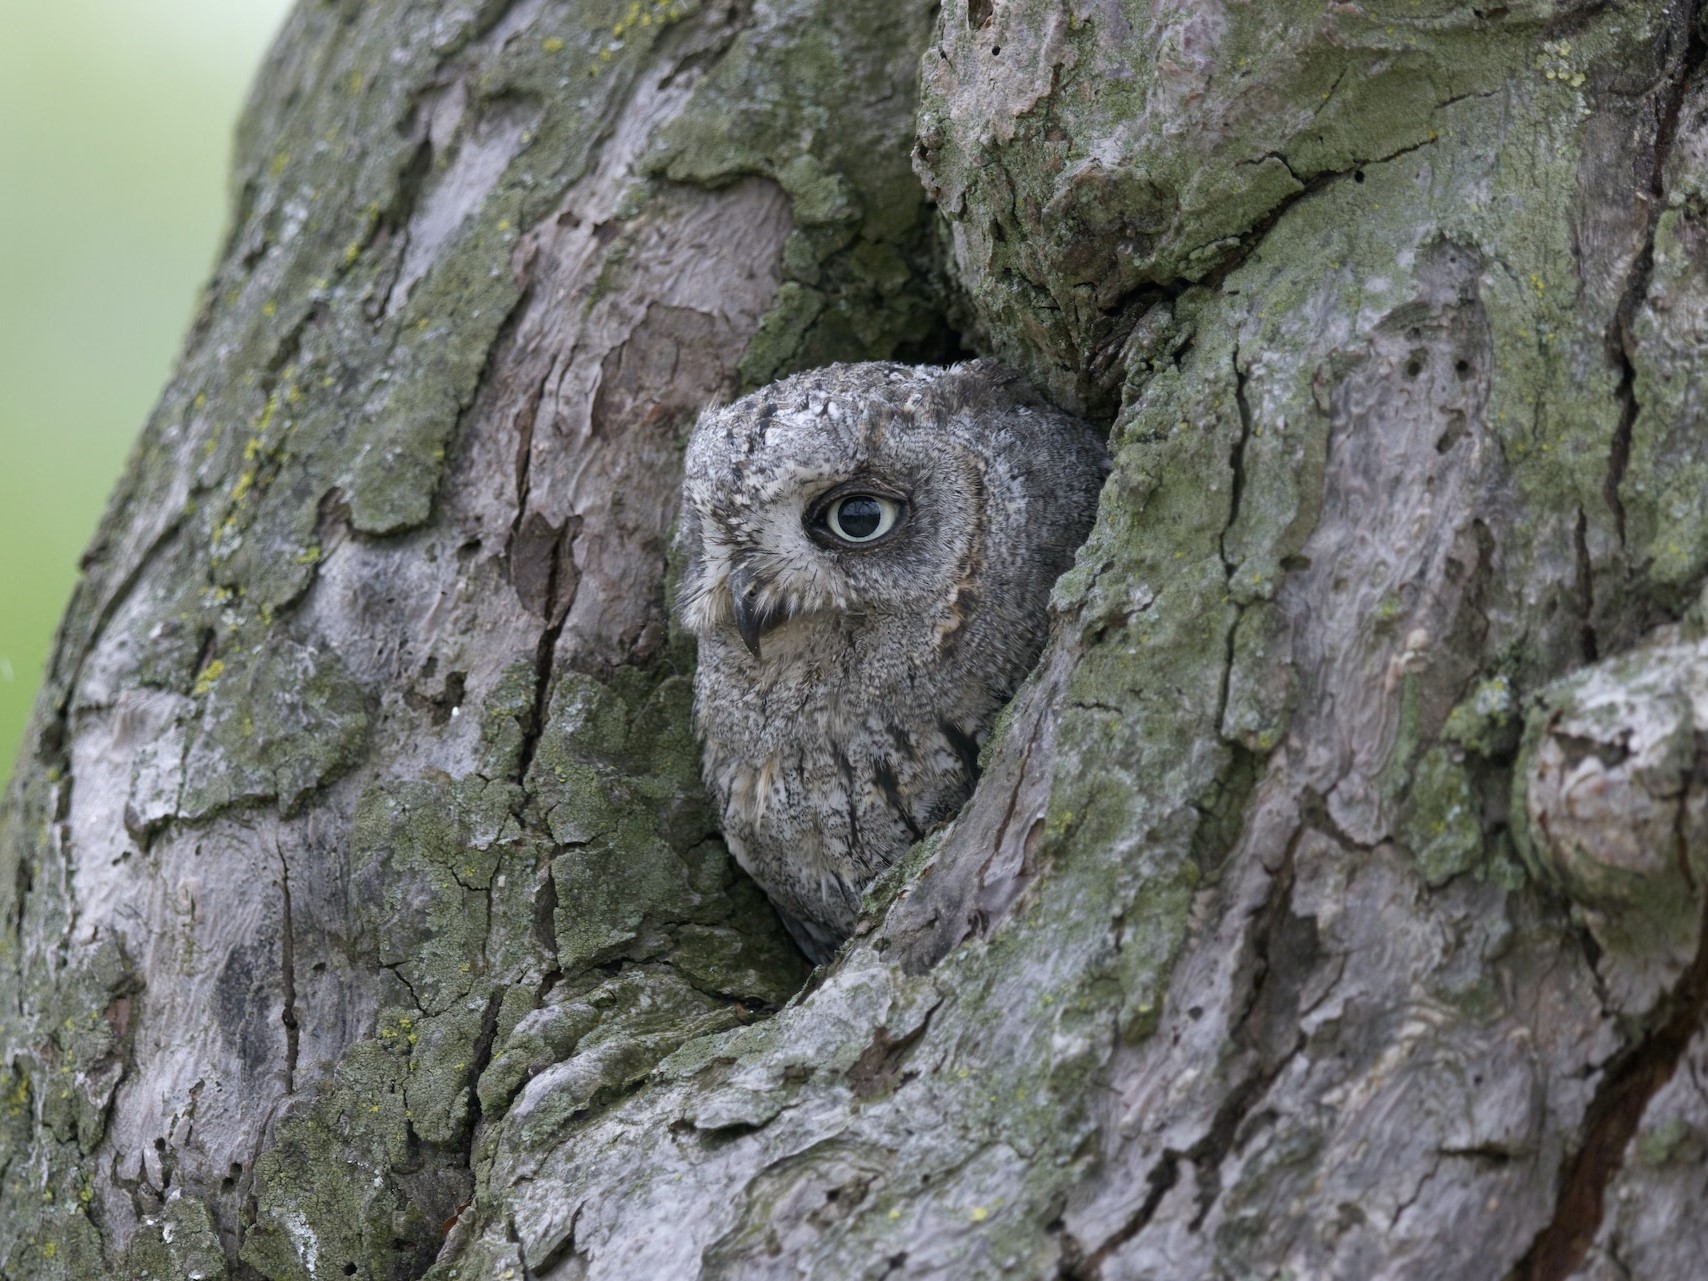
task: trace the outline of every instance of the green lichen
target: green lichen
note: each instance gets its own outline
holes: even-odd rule
[[[77,1281],[109,1275],[100,1232],[90,1218],[90,1200],[82,1153],[74,1146],[38,1139],[33,1145],[40,1159],[34,1162],[8,1161],[6,1151],[0,1148],[0,1193],[7,1210],[0,1218],[0,1261],[9,1276],[29,1277],[33,1281]]]
[[[454,1152],[468,1137],[473,1112],[476,1060],[486,1018],[483,1005],[472,1003],[420,1021],[419,1027],[404,1030],[410,1065],[405,1087],[405,1104],[412,1131],[423,1141]]]
[[[220,659],[214,659],[207,665],[197,677],[191,693],[198,698],[209,693],[225,671],[225,662]]]
[[[1492,884],[1509,893],[1516,892],[1524,887],[1528,879],[1525,868],[1516,851],[1511,833],[1500,833],[1490,844],[1487,862],[1481,872]]]
[[[1039,862],[1052,868],[1022,929],[1033,950],[1068,948],[1044,1028],[1083,1049],[1068,1058],[1042,1051],[1062,1092],[1083,1084],[1113,1039],[1140,1040],[1155,1029],[1172,965],[1186,936],[1188,908],[1204,868],[1222,858],[1203,844],[1213,826],[1219,843],[1231,835],[1210,816],[1231,808],[1214,801],[1234,767],[1232,753],[1221,743],[1222,663],[1240,612],[1229,597],[1221,540],[1232,511],[1227,459],[1242,433],[1231,385],[1233,353],[1213,339],[1191,365],[1148,380],[1115,429],[1120,445],[1105,493],[1104,517],[1080,558],[1077,580],[1057,587],[1057,604],[1076,619],[1085,649],[1071,680],[1057,735],[1057,760]],[[1038,1122],[1062,1101],[1054,1095],[1037,1101]]]
[[[105,1134],[109,1103],[121,1079],[130,1047],[134,1002],[141,986],[134,966],[114,937],[109,935],[84,948],[56,974],[57,983],[31,1012],[37,1029],[33,1072],[23,1062],[7,1106],[16,1121],[34,1120],[65,1145],[84,1152],[94,1152]],[[34,1102],[34,1115],[16,1110],[25,1097]]]
[[[320,785],[358,762],[366,745],[368,728],[366,697],[335,654],[279,639],[248,649],[235,650],[209,664],[194,686],[204,703],[185,758],[180,814],[198,819],[237,803],[275,800],[287,814]]]
[[[810,332],[827,307],[827,300],[822,292],[798,281],[786,280],[780,286],[774,303],[764,316],[744,355],[741,370],[744,386],[760,386],[780,375],[798,362],[803,334]]]
[[[486,698],[482,714],[480,734],[479,773],[486,778],[513,778],[518,775],[534,711],[537,676],[533,661],[517,661],[504,669]]]
[[[1687,1120],[1675,1116],[1643,1129],[1636,1139],[1636,1159],[1643,1167],[1658,1168],[1689,1161],[1692,1166],[1698,1167],[1708,1147],[1701,1132]]]
[[[1411,851],[1427,885],[1437,888],[1480,863],[1484,847],[1482,808],[1470,776],[1452,749],[1438,746],[1425,750],[1416,769],[1408,799],[1408,813],[1400,828],[1400,837]]]
[[[1673,609],[1688,598],[1708,570],[1708,515],[1700,498],[1708,489],[1708,450],[1692,426],[1702,392],[1701,373],[1708,355],[1702,336],[1708,277],[1697,250],[1705,229],[1695,177],[1680,171],[1669,200],[1678,206],[1661,212],[1654,233],[1653,266],[1646,300],[1633,321],[1633,396],[1638,411],[1631,425],[1631,452],[1620,493],[1635,561]]]
[[[1297,682],[1290,651],[1290,624],[1280,609],[1267,602],[1256,602],[1242,610],[1235,628],[1226,702],[1220,729],[1223,736],[1260,755],[1274,751],[1285,734],[1297,697]]]
[[[241,1256],[245,1264],[278,1281],[315,1281],[317,1277],[347,1275],[392,1281],[421,1275],[437,1252],[440,1227],[466,1198],[473,1179],[459,1161],[423,1160],[417,1153],[406,1093],[409,1082],[408,1014],[394,1010],[381,1016],[380,1027],[393,1035],[362,1042],[344,1054],[331,1081],[278,1122],[274,1139],[255,1166],[256,1218],[243,1240]]]
[[[1517,697],[1510,681],[1502,674],[1480,681],[1466,698],[1452,709],[1442,729],[1442,738],[1480,755],[1491,758],[1507,754],[1516,746],[1520,723]]]
[[[352,884],[361,890],[355,903],[355,927],[381,964],[396,969],[425,1014],[441,1014],[467,999],[478,984],[484,964],[494,881],[505,867],[525,881],[532,873],[532,845],[523,839],[511,811],[515,787],[469,777],[449,784],[420,780],[377,783],[367,788],[358,804],[350,835]]]
[[[227,1275],[227,1266],[212,1214],[207,1205],[196,1197],[180,1195],[169,1200],[160,1214],[145,1220],[139,1227],[127,1250],[124,1275],[137,1281],[214,1281]]]
[[[559,963],[570,970],[623,957],[640,961],[675,952],[676,962],[713,992],[747,992],[769,1001],[785,999],[802,972],[756,893],[732,870],[699,782],[699,750],[689,728],[692,692],[688,679],[674,676],[655,684],[633,676],[608,685],[571,673],[557,681],[527,783],[560,851],[550,867],[557,900],[555,935]]]

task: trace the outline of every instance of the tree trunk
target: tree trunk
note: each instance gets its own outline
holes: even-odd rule
[[[906,0],[305,0],[279,40],[240,132],[234,230],[185,351],[89,553],[0,825],[0,1277],[1068,1277],[1689,1277],[1708,1254],[1708,947],[1708,499],[1708,77],[1692,4],[1118,4],[1113,0],[957,0],[933,18]],[[702,404],[835,358],[949,359],[968,348],[1004,356],[1070,409],[1111,423],[1115,465],[1090,542],[1057,589],[1053,643],[996,734],[975,799],[873,888],[861,936],[812,977],[715,835],[687,722],[690,652],[667,615],[668,546],[685,432]]]

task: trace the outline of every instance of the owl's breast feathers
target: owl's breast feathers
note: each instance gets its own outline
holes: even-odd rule
[[[722,815],[725,835],[740,865],[761,883],[800,941],[801,920],[830,929],[838,942],[853,931],[863,887],[911,845],[957,812],[976,783],[979,744],[973,735],[950,722],[911,730],[883,717],[833,735],[824,718],[808,714],[771,742],[771,750],[756,759],[742,754],[709,727],[705,731],[704,774]]]

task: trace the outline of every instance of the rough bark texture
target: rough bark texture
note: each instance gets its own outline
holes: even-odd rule
[[[1708,1253],[1708,945],[1708,501],[1708,75],[1691,4],[1123,4],[1110,0],[956,0],[934,16],[900,0],[708,4],[698,0],[305,1],[281,37],[241,131],[235,228],[189,345],[88,556],[0,831],[0,1277],[1445,1277],[1692,1276]],[[667,551],[684,429],[705,402],[831,358],[953,356],[964,336],[1111,428],[1116,461],[1093,538],[1057,589],[1053,645],[998,730],[974,801],[873,889],[865,932],[810,980],[752,886],[731,869],[694,776],[685,649],[667,623]]]

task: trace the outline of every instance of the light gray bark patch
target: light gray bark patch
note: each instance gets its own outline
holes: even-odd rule
[[[1520,848],[1536,872],[1568,895],[1581,922],[1598,944],[1597,966],[1610,1007],[1637,1021],[1652,1020],[1703,947],[1702,914],[1708,888],[1708,644],[1667,630],[1637,649],[1574,674],[1543,691],[1530,711],[1513,789]]]
[[[783,1278],[795,1269],[782,1263],[769,1268],[754,1268],[753,1260],[769,1255],[786,1256],[800,1253],[828,1228],[858,1212],[863,1203],[883,1197],[890,1189],[897,1153],[884,1147],[832,1139],[780,1160],[756,1178],[747,1188],[740,1220],[700,1254],[701,1275],[716,1277],[741,1275]]]
[[[647,206],[622,204],[632,176],[618,164],[610,189],[574,192],[558,215],[530,231],[518,252],[539,278],[515,319],[513,341],[494,363],[480,414],[501,418],[510,431],[469,442],[484,474],[515,476],[503,495],[478,489],[452,499],[458,509],[510,531],[503,545],[516,590],[547,617],[562,619],[538,663],[544,695],[558,651],[578,654],[577,666],[590,672],[653,659],[666,642],[661,588],[663,553],[675,511],[680,438],[705,400],[728,394],[735,381],[734,366],[776,289],[777,249],[787,231],[787,203],[774,183],[746,178],[715,193],[668,186]],[[645,138],[624,132],[624,145],[638,148]],[[667,93],[653,111],[676,105]],[[598,537],[576,538],[577,530],[598,531]]]
[[[127,689],[120,696],[119,721],[124,724],[127,711],[134,719],[131,730],[138,740],[120,747],[120,754],[132,757],[130,788],[125,804],[124,827],[139,845],[178,813],[189,732],[195,721],[194,701],[181,695],[153,689]]]
[[[1502,484],[1499,454],[1487,432],[1481,377],[1490,360],[1487,320],[1478,295],[1479,254],[1438,240],[1420,247],[1415,267],[1420,297],[1392,306],[1334,377],[1319,509],[1339,519],[1313,518],[1310,536],[1297,544],[1298,571],[1287,575],[1276,599],[1295,629],[1294,656],[1310,675],[1298,691],[1301,706],[1311,709],[1291,728],[1338,758],[1336,780],[1324,790],[1335,823],[1359,844],[1374,844],[1392,830],[1396,796],[1408,783],[1419,736],[1443,721],[1460,685],[1442,665],[1462,664],[1465,647],[1446,643],[1466,626],[1482,627],[1468,593],[1478,574],[1477,520],[1502,521],[1494,507]],[[1282,464],[1279,444],[1267,451],[1269,466],[1254,466],[1247,488],[1262,522],[1301,502],[1298,472]],[[1233,578],[1263,590],[1281,577],[1287,544],[1270,544],[1242,560]],[[1371,690],[1373,698],[1348,699],[1352,688]],[[1414,679],[1427,666],[1433,669],[1428,683]]]
[[[464,121],[469,105],[469,86],[459,80],[421,106],[429,175],[402,232],[406,247],[385,304],[387,314],[394,314],[407,302],[410,292],[437,259],[444,244],[468,218],[477,215],[542,114],[543,106],[529,99],[502,99],[484,106],[475,119]]]
[[[212,661],[198,679],[200,717],[186,751],[180,816],[200,820],[232,805],[276,800],[285,814],[297,808],[309,794],[362,759],[369,728],[367,699],[335,652],[323,645],[314,647],[280,639]]]

